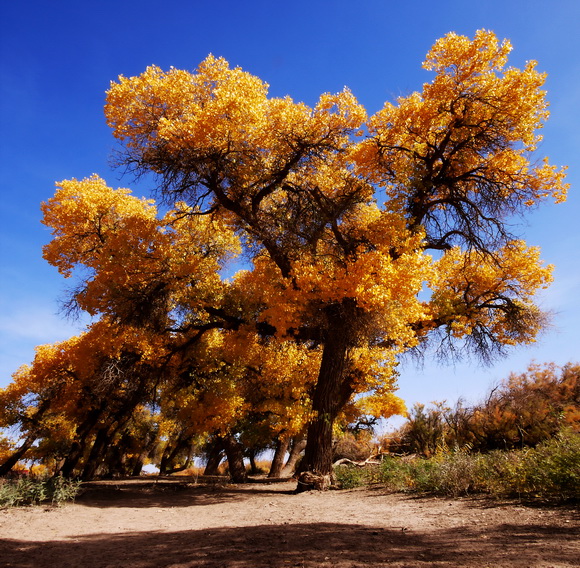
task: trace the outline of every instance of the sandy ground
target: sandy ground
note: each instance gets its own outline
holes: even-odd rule
[[[578,509],[568,504],[559,506],[493,500],[486,498],[420,498],[387,492],[378,488],[293,494],[294,482],[267,483],[260,481],[241,486],[195,484],[193,480],[154,480],[148,478],[135,481],[91,483],[74,503],[59,507],[28,507],[0,510],[0,567],[96,567],[150,568],[165,567],[230,567],[241,568],[274,567],[325,567],[342,568],[383,567],[565,567],[580,566],[580,518]]]

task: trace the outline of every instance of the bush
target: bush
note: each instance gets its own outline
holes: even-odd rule
[[[418,457],[410,458],[387,457],[378,468],[361,468],[349,466],[338,466],[335,473],[341,487],[348,488],[380,482],[393,491],[408,491],[456,496],[478,493],[483,493],[499,496],[580,497],[580,434],[566,431],[532,449],[505,451],[496,450],[487,454],[469,453],[465,450],[440,452],[430,459]]]
[[[412,491],[457,496],[471,493],[476,485],[476,471],[477,459],[465,452],[438,453],[435,457],[428,459],[416,457],[407,461],[392,459],[386,460],[382,469],[382,480],[391,489],[401,491]]]
[[[343,489],[349,489],[370,484],[370,480],[368,474],[365,469],[360,467],[347,465],[340,465],[334,468],[334,472],[338,486]]]
[[[0,507],[11,507],[23,505],[33,505],[48,501],[56,505],[60,505],[65,502],[74,500],[80,488],[80,482],[75,481],[61,477],[55,477],[47,479],[43,479],[21,478],[17,480],[0,480]]]
[[[532,450],[525,452],[521,466],[522,476],[525,482],[521,492],[537,494],[541,496],[554,495],[576,497],[580,496],[580,435],[567,431],[550,440],[542,443]]]
[[[408,463],[399,458],[398,458],[388,456],[383,459],[379,469],[379,481],[387,486],[387,488],[393,491],[404,491],[409,488],[410,476],[410,467]]]

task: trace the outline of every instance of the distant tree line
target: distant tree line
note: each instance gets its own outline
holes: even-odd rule
[[[511,375],[492,389],[484,401],[471,406],[460,400],[453,406],[448,406],[444,401],[430,405],[416,404],[410,411],[406,423],[396,432],[382,440],[384,446],[396,453],[417,454],[429,457],[440,451],[457,449],[484,452],[498,449],[507,450],[534,447],[556,435],[562,429],[580,430],[580,365],[571,363],[560,368],[551,363],[542,365],[533,363],[525,373]]]

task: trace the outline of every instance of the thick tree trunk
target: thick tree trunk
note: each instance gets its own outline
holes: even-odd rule
[[[138,477],[141,475],[144,464],[145,455],[140,455],[136,461],[134,463],[131,472],[131,477]]]
[[[222,443],[220,439],[215,439],[211,445],[208,453],[208,457],[205,469],[203,475],[208,476],[214,476],[219,474],[219,466],[224,456],[224,451]]]
[[[131,417],[131,414],[137,402],[129,404],[118,412],[112,418],[107,425],[100,429],[97,434],[81,476],[82,480],[86,481],[94,478],[100,466],[106,457],[107,451],[114,439],[117,433],[124,427]]]
[[[278,439],[276,446],[276,448],[270,469],[268,476],[268,478],[277,478],[281,476],[281,473],[284,463],[285,456],[289,445],[289,439]]]
[[[234,483],[245,483],[247,480],[247,474],[243,459],[243,445],[231,434],[229,434],[222,438],[228,461],[229,472],[231,479]]]
[[[84,452],[86,445],[86,441],[84,438],[81,442],[77,441],[73,442],[69,451],[69,452],[59,470],[57,473],[61,475],[66,478],[72,477],[73,472],[81,458]]]
[[[95,477],[97,470],[103,459],[107,447],[112,439],[112,435],[109,433],[109,428],[105,427],[98,431],[90,453],[80,478],[84,481],[92,480]]]
[[[328,314],[329,329],[326,336],[318,379],[313,395],[313,406],[314,416],[308,426],[305,454],[300,466],[300,474],[296,491],[299,492],[314,489],[325,490],[331,485],[333,428],[334,422],[339,412],[352,394],[350,383],[345,376],[349,347],[353,345],[348,318],[355,315],[346,313],[343,306],[335,306],[336,310]]]
[[[103,413],[104,403],[102,403],[100,407],[91,409],[82,423],[77,426],[75,436],[77,439],[72,443],[69,451],[58,473],[67,478],[72,477],[73,473],[84,453],[87,446],[87,440],[94,427]]]

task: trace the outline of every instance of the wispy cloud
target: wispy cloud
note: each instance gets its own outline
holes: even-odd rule
[[[51,311],[47,306],[32,306],[20,307],[0,315],[0,334],[11,338],[35,342],[38,344],[63,340],[85,327],[87,321],[71,322]]]
[[[63,340],[79,333],[87,323],[87,319],[74,322],[69,321],[55,313],[46,305],[28,304],[30,305],[14,305],[4,309],[0,315],[0,388],[9,383],[12,373],[23,364],[30,363],[34,356],[34,348],[39,345]]]

